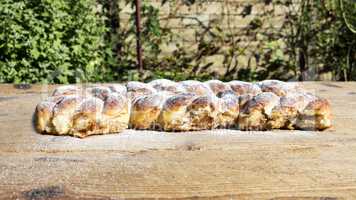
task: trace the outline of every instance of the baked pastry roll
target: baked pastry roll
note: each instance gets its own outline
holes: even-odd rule
[[[185,90],[181,85],[176,82],[170,80],[164,79],[158,79],[150,82],[148,84],[154,88],[159,92],[160,91],[168,92],[174,94],[180,93],[184,93],[185,91]]]
[[[166,100],[164,104],[158,121],[162,129],[166,131],[179,131],[202,130],[211,129],[216,127],[218,109],[216,100],[214,100],[214,96],[198,96],[194,94],[190,93],[184,93],[172,96]]]
[[[63,100],[53,107],[53,111],[51,111],[53,114],[51,118],[51,122],[52,122],[54,128],[54,132],[51,133],[61,135],[71,134],[72,130],[71,129],[73,126],[73,117],[76,111],[80,109],[83,99],[81,96],[73,95],[71,96],[64,96]]]
[[[208,95],[214,95],[214,94],[210,88],[205,84],[201,82],[193,80],[186,80],[188,81],[183,81],[179,82],[179,86],[183,88],[187,93],[191,93],[199,96]]]
[[[68,86],[63,86],[56,88],[52,94],[52,96],[70,95],[79,95],[83,92],[82,88],[74,85],[66,85]]]
[[[241,110],[238,121],[239,128],[242,130],[265,130],[269,128],[267,123],[269,118],[271,117],[272,112],[273,108],[279,104],[280,103],[280,99],[278,96],[271,92],[264,92],[257,95],[247,102],[243,109]]]
[[[169,98],[170,94],[169,93],[159,92],[161,93],[157,93],[140,97],[137,98],[133,103],[131,107],[131,109],[130,122],[129,127],[136,129],[155,129],[160,128],[158,123],[158,118],[161,112],[164,103],[167,98]]]
[[[222,92],[218,94],[218,106],[217,123],[217,127],[222,128],[229,128],[234,127],[237,125],[239,114],[240,109],[239,102],[239,98],[233,91],[229,90],[229,91]]]
[[[276,106],[273,108],[272,113],[268,121],[268,125],[269,129],[295,129],[295,126],[300,112],[306,107],[307,103],[308,101],[309,103],[308,95],[307,95],[303,93],[287,93],[286,95],[281,97],[280,99],[280,103]]]
[[[35,125],[38,132],[49,133],[55,132],[55,128],[52,123],[53,113],[53,108],[63,100],[64,96],[53,96],[55,97],[50,97],[45,100],[44,100],[37,105],[35,113],[35,117],[36,123]]]
[[[191,130],[191,122],[189,114],[187,111],[188,106],[190,106],[192,101],[197,97],[194,94],[190,93],[183,93],[181,94],[173,95],[166,100],[162,108],[161,114],[159,115],[158,122],[161,128],[166,131],[187,131]]]
[[[167,131],[180,131],[203,130],[217,128],[228,128],[236,126],[242,130],[293,129],[321,130],[331,127],[331,111],[330,104],[327,100],[306,92],[298,83],[287,83],[275,80],[260,81],[256,84],[239,81],[233,81],[226,83],[216,80],[202,82],[190,80],[177,83],[166,79],[158,79],[147,84],[133,81],[128,83],[124,86],[120,84],[87,85],[83,87],[75,86],[63,86],[55,89],[51,96],[39,103],[36,108],[35,117],[35,125],[38,132],[59,135],[69,135],[80,137],[97,134],[103,134],[119,132],[129,127],[137,129],[161,129]]]
[[[254,98],[256,96],[251,94],[246,94],[244,95],[240,95],[239,98],[239,104],[240,110],[244,108],[246,106],[247,102],[248,102]]]
[[[112,91],[110,92],[117,93],[123,96],[127,96],[127,89],[124,85],[120,84],[108,84],[107,87]]]
[[[56,95],[41,102],[37,105],[35,115],[36,127],[38,132],[57,135],[70,135],[78,137],[85,137],[89,135],[99,134],[103,134],[119,132],[128,127],[129,115],[129,105],[126,97],[119,93],[113,91],[107,87],[97,87],[84,88],[75,88],[79,91],[86,91],[79,94],[75,94],[61,93],[61,96],[57,91],[66,91],[68,87],[63,88],[59,88],[52,95]]]
[[[144,83],[135,81],[131,81],[126,84],[127,91],[127,95],[129,99],[130,99],[132,103],[135,99],[136,98],[140,96],[153,94],[157,92],[155,88],[154,89],[151,85]]]
[[[291,93],[295,92],[302,91],[301,85],[299,83],[293,82],[285,82],[277,80],[267,80],[259,82],[257,84],[261,89],[264,92],[272,92],[279,96],[284,96],[288,94],[286,93]]]
[[[323,130],[332,126],[331,119],[332,117],[331,113],[331,109],[329,101],[323,98],[315,97],[314,99],[310,101],[303,111],[300,114],[297,121],[296,126],[296,127],[300,129],[311,130]]]
[[[216,127],[217,127],[218,102],[216,97],[214,96],[199,96],[193,100],[187,108],[186,112],[187,112],[189,117],[190,123],[190,130],[203,130],[212,129]]]
[[[88,96],[93,96],[102,100],[104,100],[108,97],[112,90],[108,87],[102,86],[88,86],[90,87],[86,88],[85,95]]]
[[[105,134],[121,132],[123,130],[127,129],[130,116],[130,103],[127,98],[127,97],[122,95],[119,93],[110,93],[107,98],[103,100],[104,104],[103,108],[102,113],[98,113],[100,117],[98,122],[99,128],[94,134]]]
[[[227,83],[235,93],[235,94],[239,96],[244,95],[248,95],[255,96],[258,94],[262,93],[262,92],[259,86],[253,83],[246,82],[240,81],[238,81],[234,80],[236,81],[231,81]]]
[[[212,91],[215,95],[218,95],[219,93],[223,93],[231,90],[231,87],[227,84],[219,80],[210,80],[205,82],[204,82]]]
[[[244,108],[247,102],[251,100],[252,98],[261,93],[262,93],[262,91],[259,86],[253,83],[246,82],[242,81],[238,81],[234,80],[236,81],[231,81],[227,83],[231,88],[234,93],[238,96],[239,96],[239,104],[240,110]]]

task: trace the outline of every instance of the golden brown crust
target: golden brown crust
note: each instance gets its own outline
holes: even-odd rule
[[[46,100],[39,103],[36,107],[35,116],[36,116],[35,121],[36,126],[36,130],[41,133],[50,132],[54,131],[54,128],[51,121],[53,117],[53,110],[57,103],[58,104],[61,100],[62,102],[63,97],[62,96],[58,96],[56,97],[50,97]]]
[[[298,83],[294,82],[285,82],[277,80],[266,80],[264,81],[258,82],[257,84],[261,89],[264,92],[272,92],[279,96],[285,96],[289,93],[298,92],[296,91],[301,90],[301,86]]]
[[[73,85],[68,85],[64,86],[61,86],[57,88],[56,88],[52,94],[52,96],[56,96],[69,95],[76,95],[80,94],[82,90],[81,89],[80,87]]]
[[[213,95],[213,93],[211,89],[206,85],[205,84],[198,81],[192,80],[189,80],[185,81],[179,82],[179,86],[183,88],[184,88],[187,93],[192,93],[199,96],[209,95]]]
[[[331,119],[332,118],[331,111],[330,103],[326,99],[320,98],[315,98],[315,99],[311,101],[301,113],[298,118],[296,126],[300,129],[313,130],[323,130],[332,126]]]
[[[162,109],[164,102],[169,96],[170,95],[160,94],[162,93],[158,93],[154,94],[140,97],[136,99],[131,108],[130,125],[131,128],[138,129],[153,129],[157,128],[158,124],[157,121]]]
[[[54,93],[55,97],[50,97],[44,101],[38,104],[35,115],[37,132],[56,135],[70,135],[78,137],[84,137],[95,134],[104,134],[116,132],[126,129],[128,125],[129,115],[128,103],[127,98],[116,92],[113,92],[110,88],[102,86],[90,86],[83,90],[77,86],[76,88],[86,92],[73,94],[66,92],[67,90],[63,88]]]
[[[126,97],[121,95],[121,94],[114,93],[114,94],[107,95],[109,96],[105,99],[104,103],[103,114],[106,115],[111,116],[115,116],[124,111],[127,113],[129,112],[127,110],[129,106],[128,103],[128,101]]]
[[[156,79],[158,80],[154,80],[150,82],[149,81],[149,86],[150,85],[154,88],[159,92],[164,91],[162,92],[167,92],[173,94],[184,93],[185,91],[185,89],[180,85],[176,82],[170,80],[164,79]]]
[[[254,98],[254,95],[250,94],[247,94],[238,96],[239,98],[239,104],[240,110],[243,110],[246,106],[248,102]]]
[[[299,92],[289,92],[284,96],[282,96],[280,100],[280,104],[273,109],[271,117],[268,122],[270,128],[275,129],[281,129],[279,128],[288,129],[293,129],[297,128],[296,125],[299,117],[304,110],[308,104],[316,98],[315,96],[310,94],[311,93]]]
[[[231,91],[231,87],[227,84],[219,80],[208,80],[210,81],[206,81],[205,84],[212,90],[215,95],[219,95],[217,94],[222,93],[229,91]]]
[[[77,109],[80,105],[82,98],[74,95],[72,96],[64,96],[63,100],[53,108],[53,114],[52,123],[54,127],[55,131],[54,133],[60,135],[65,135],[69,133],[72,126],[73,126],[72,117]]]
[[[102,100],[105,100],[107,97],[111,92],[111,91],[108,87],[100,86],[93,86],[95,87],[90,87],[86,88],[86,96],[90,97],[92,96],[98,98]]]
[[[212,129],[216,127],[217,127],[217,118],[218,108],[216,99],[210,96],[200,96],[193,100],[189,106],[187,108],[187,113],[188,113],[191,124],[190,125],[190,130],[201,130]]]
[[[313,116],[308,116],[302,115],[298,118],[297,123],[297,127],[302,130],[323,130],[332,127],[331,118],[331,116],[319,116],[321,115]]]
[[[265,130],[269,128],[267,122],[268,120],[271,116],[273,108],[278,105],[280,101],[278,96],[273,93],[269,92],[264,92],[260,94],[259,94],[252,99],[247,102],[246,105],[241,112],[239,117],[239,121],[238,125],[241,130]]]
[[[71,126],[69,132],[68,130],[69,133],[77,136],[82,137],[92,134],[94,132],[99,131],[100,127],[98,126],[97,121],[100,120],[102,111],[103,109],[103,101],[100,99],[93,97],[89,98],[87,98],[82,100],[80,104],[71,117],[70,115]],[[62,133],[65,134],[67,133]]]
[[[239,97],[232,91],[224,91],[226,92],[219,93],[218,106],[217,122],[217,126],[220,128],[228,128],[237,126],[239,113],[240,112]]]
[[[317,98],[309,103],[305,109],[304,108],[303,114],[310,115],[327,115],[331,114],[330,104],[329,101],[323,98]]]
[[[218,111],[217,102],[212,96],[196,96],[189,93],[175,95],[167,99],[164,104],[160,115],[158,121],[162,129],[168,131],[179,131],[200,130],[211,129],[216,127],[216,119]]]
[[[191,121],[189,117],[189,113],[187,112],[187,108],[196,97],[194,94],[188,93],[184,93],[182,94],[174,95],[168,98],[165,102],[162,108],[162,110],[158,118],[159,127],[166,131],[187,131],[191,130]]]
[[[275,108],[272,113],[268,120],[267,125],[268,129],[288,129],[292,130],[295,128],[295,124],[297,119],[298,113],[297,109],[290,107],[279,106]]]
[[[183,93],[171,97],[167,99],[164,105],[164,109],[167,110],[173,111],[178,110],[183,106],[186,106],[190,104],[193,99],[193,98],[197,97],[193,94],[191,93]]]
[[[276,106],[279,102],[279,97],[274,94],[275,93],[268,92],[264,92],[260,94],[259,94],[252,99],[252,100],[248,102],[248,106],[246,109],[247,113],[248,112],[255,109],[262,110],[265,114],[270,115],[274,106]]]
[[[242,95],[250,95],[255,96],[261,93],[262,92],[261,90],[256,84],[252,83],[245,82],[241,81],[231,81],[227,83],[235,93],[235,94],[239,96]]]
[[[126,84],[128,98],[133,102],[137,97],[145,95],[149,95],[153,94],[157,92],[152,86],[148,84],[135,81],[131,81]]]
[[[160,78],[147,84],[138,82],[128,82],[126,87],[120,84],[114,84],[74,86],[63,86],[58,88],[53,92],[53,96],[37,104],[35,115],[37,132],[59,135],[70,135],[82,138],[94,134],[105,134],[119,132],[127,128],[148,129],[155,129],[160,128],[166,131],[183,131],[211,129],[216,127],[227,128],[236,126],[243,130],[292,129],[306,129],[321,130],[331,127],[331,111],[330,104],[327,100],[306,92],[298,84],[288,83],[272,80],[263,81],[256,84],[239,81],[233,81],[226,83],[217,80],[213,80],[203,83],[196,81],[183,81],[178,83]]]

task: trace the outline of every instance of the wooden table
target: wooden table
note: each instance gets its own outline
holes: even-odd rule
[[[87,199],[131,199],[152,198],[167,199],[175,198],[186,199],[264,199],[287,200],[298,199],[315,200],[356,199],[356,83],[308,82],[304,86],[319,95],[329,98],[333,107],[335,127],[324,132],[288,131],[256,132],[243,132],[236,130],[219,130],[183,133],[171,133],[127,130],[120,134],[89,137],[85,139],[69,137],[60,137],[37,134],[33,129],[31,120],[35,106],[46,93],[46,87],[35,85],[26,90],[16,89],[11,85],[0,85],[0,199],[70,199],[74,198]]]

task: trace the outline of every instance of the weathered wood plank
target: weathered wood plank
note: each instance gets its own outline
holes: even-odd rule
[[[31,118],[36,104],[46,92],[38,85],[26,90],[19,90],[10,85],[0,85],[0,199],[71,199],[75,198],[94,199],[122,199],[158,198],[165,199],[173,198],[190,199],[305,199],[310,200],[319,199],[356,199],[356,83],[340,83],[312,82],[304,84],[310,90],[331,100],[335,117],[335,127],[325,132],[285,131],[255,132],[243,132],[236,130],[219,130],[184,133],[167,133],[151,131],[138,131],[128,130],[120,134],[89,137],[85,139],[39,135],[33,130]]]

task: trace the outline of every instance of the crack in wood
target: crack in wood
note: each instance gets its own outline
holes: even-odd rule
[[[24,90],[30,89],[32,86],[31,84],[16,84],[15,83],[14,88]]]
[[[83,160],[70,158],[66,158],[50,157],[38,157],[40,158],[35,158],[34,161],[50,162],[58,162],[62,161],[63,162],[73,162],[77,163],[80,162],[84,162]]]
[[[42,188],[37,188],[24,192],[23,194],[24,198],[28,200],[41,200],[54,198],[59,197],[64,195],[64,191],[62,187],[60,186],[51,186]]]

